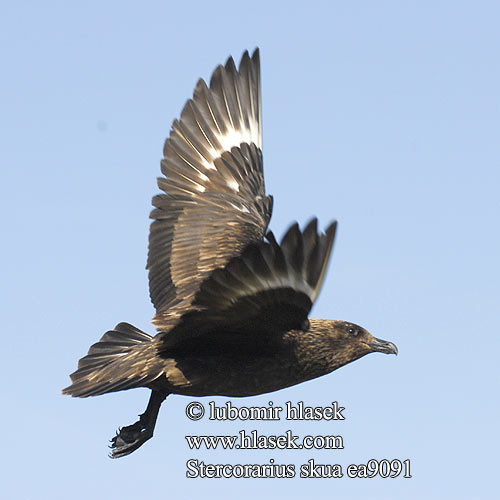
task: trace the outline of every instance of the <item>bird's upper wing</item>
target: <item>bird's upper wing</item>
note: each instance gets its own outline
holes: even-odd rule
[[[179,119],[173,122],[171,133],[165,144],[164,155],[161,165],[164,176],[158,179],[158,185],[163,192],[153,198],[152,222],[150,230],[147,268],[149,272],[150,295],[157,312],[152,322],[162,331],[167,331],[177,324],[182,314],[190,310],[192,302],[202,283],[216,269],[225,266],[231,258],[240,254],[248,244],[261,241],[266,231],[272,211],[272,198],[265,194],[262,159],[260,75],[259,52],[257,48],[252,56],[245,52],[237,70],[231,57],[224,66],[218,66],[212,75],[209,88],[201,78],[195,88],[193,98],[187,101]]]
[[[303,231],[294,223],[278,245],[271,232],[267,236],[268,241],[262,241],[248,245],[240,255],[231,259],[227,265],[214,271],[208,279],[204,281],[196,295],[191,308],[174,328],[163,336],[163,349],[201,349],[212,341],[226,341],[263,343],[280,334],[293,329],[307,329],[304,324],[321,287],[328,263],[335,236],[336,222],[332,223],[323,234],[317,234],[317,219],[312,219]]]

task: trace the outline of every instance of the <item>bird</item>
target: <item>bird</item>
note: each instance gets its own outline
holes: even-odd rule
[[[347,321],[308,318],[323,283],[335,238],[337,221],[330,223],[324,231],[319,231],[317,218],[313,218],[301,229],[296,222],[291,225],[279,242],[268,228],[273,208],[273,197],[266,194],[263,171],[260,54],[257,47],[251,55],[245,50],[237,67],[232,57],[213,71],[208,86],[202,78],[197,81],[192,98],[184,105],[179,120],[174,120],[164,148],[158,185],[161,193],[153,197],[147,263],[150,297],[156,312],[152,322],[158,330],[154,337],[123,321],[104,334],[79,361],[77,370],[70,375],[72,383],[62,393],[81,398],[141,387],[152,390],[146,410],[134,424],[122,427],[111,441],[111,459],[129,455],[152,437],[161,405],[168,395],[246,397],[277,391],[327,374],[372,352],[398,354],[395,344],[375,337],[362,327]]]

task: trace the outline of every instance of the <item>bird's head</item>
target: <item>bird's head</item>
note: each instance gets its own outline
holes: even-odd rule
[[[332,343],[345,346],[348,350],[361,356],[373,352],[379,352],[387,354],[397,354],[398,350],[395,344],[372,336],[367,330],[360,326],[347,321],[331,321],[330,335]]]
[[[327,320],[311,319],[306,342],[310,347],[314,347],[320,357],[326,361],[330,371],[351,362],[373,352],[379,352],[387,354],[398,354],[397,346],[391,342],[379,339],[371,335],[367,330],[360,326],[350,322],[335,320]]]

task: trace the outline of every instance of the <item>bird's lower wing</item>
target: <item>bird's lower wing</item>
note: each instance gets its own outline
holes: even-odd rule
[[[323,234],[317,232],[317,220],[313,219],[302,232],[295,223],[287,232],[279,245],[270,232],[267,236],[268,240],[248,245],[241,255],[232,259],[225,267],[216,270],[202,284],[193,302],[191,310],[182,316],[178,324],[169,333],[162,334],[164,349],[177,348],[202,336],[207,340],[211,334],[215,335],[221,332],[231,332],[237,335],[266,336],[303,328],[311,308],[319,293],[328,263],[335,236],[336,222],[332,223]]]

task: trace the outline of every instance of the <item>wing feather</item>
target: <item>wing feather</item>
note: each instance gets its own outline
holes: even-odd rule
[[[272,209],[272,197],[266,196],[263,177],[260,98],[260,62],[258,48],[251,56],[244,52],[238,70],[232,58],[213,72],[209,88],[201,78],[197,83],[192,98],[188,100],[181,113],[180,119],[173,122],[171,133],[165,144],[161,170],[164,177],[158,178],[158,186],[164,192],[153,198],[152,222],[150,230],[148,264],[151,298],[157,312],[153,321],[159,330],[167,331],[177,324],[183,314],[192,309],[193,300],[201,285],[215,269],[224,266],[250,244],[262,241],[268,225]]]
[[[282,334],[291,329],[301,329],[321,288],[335,237],[336,222],[332,223],[322,235],[317,233],[317,220],[313,218],[302,232],[296,223],[291,226],[279,245],[270,232],[267,237],[268,241],[251,244],[238,256],[229,261],[225,267],[215,270],[201,286],[195,298],[192,309],[184,315],[176,327],[162,337],[164,350],[180,349],[201,336],[217,338],[223,331],[236,335],[249,335],[257,338]]]

